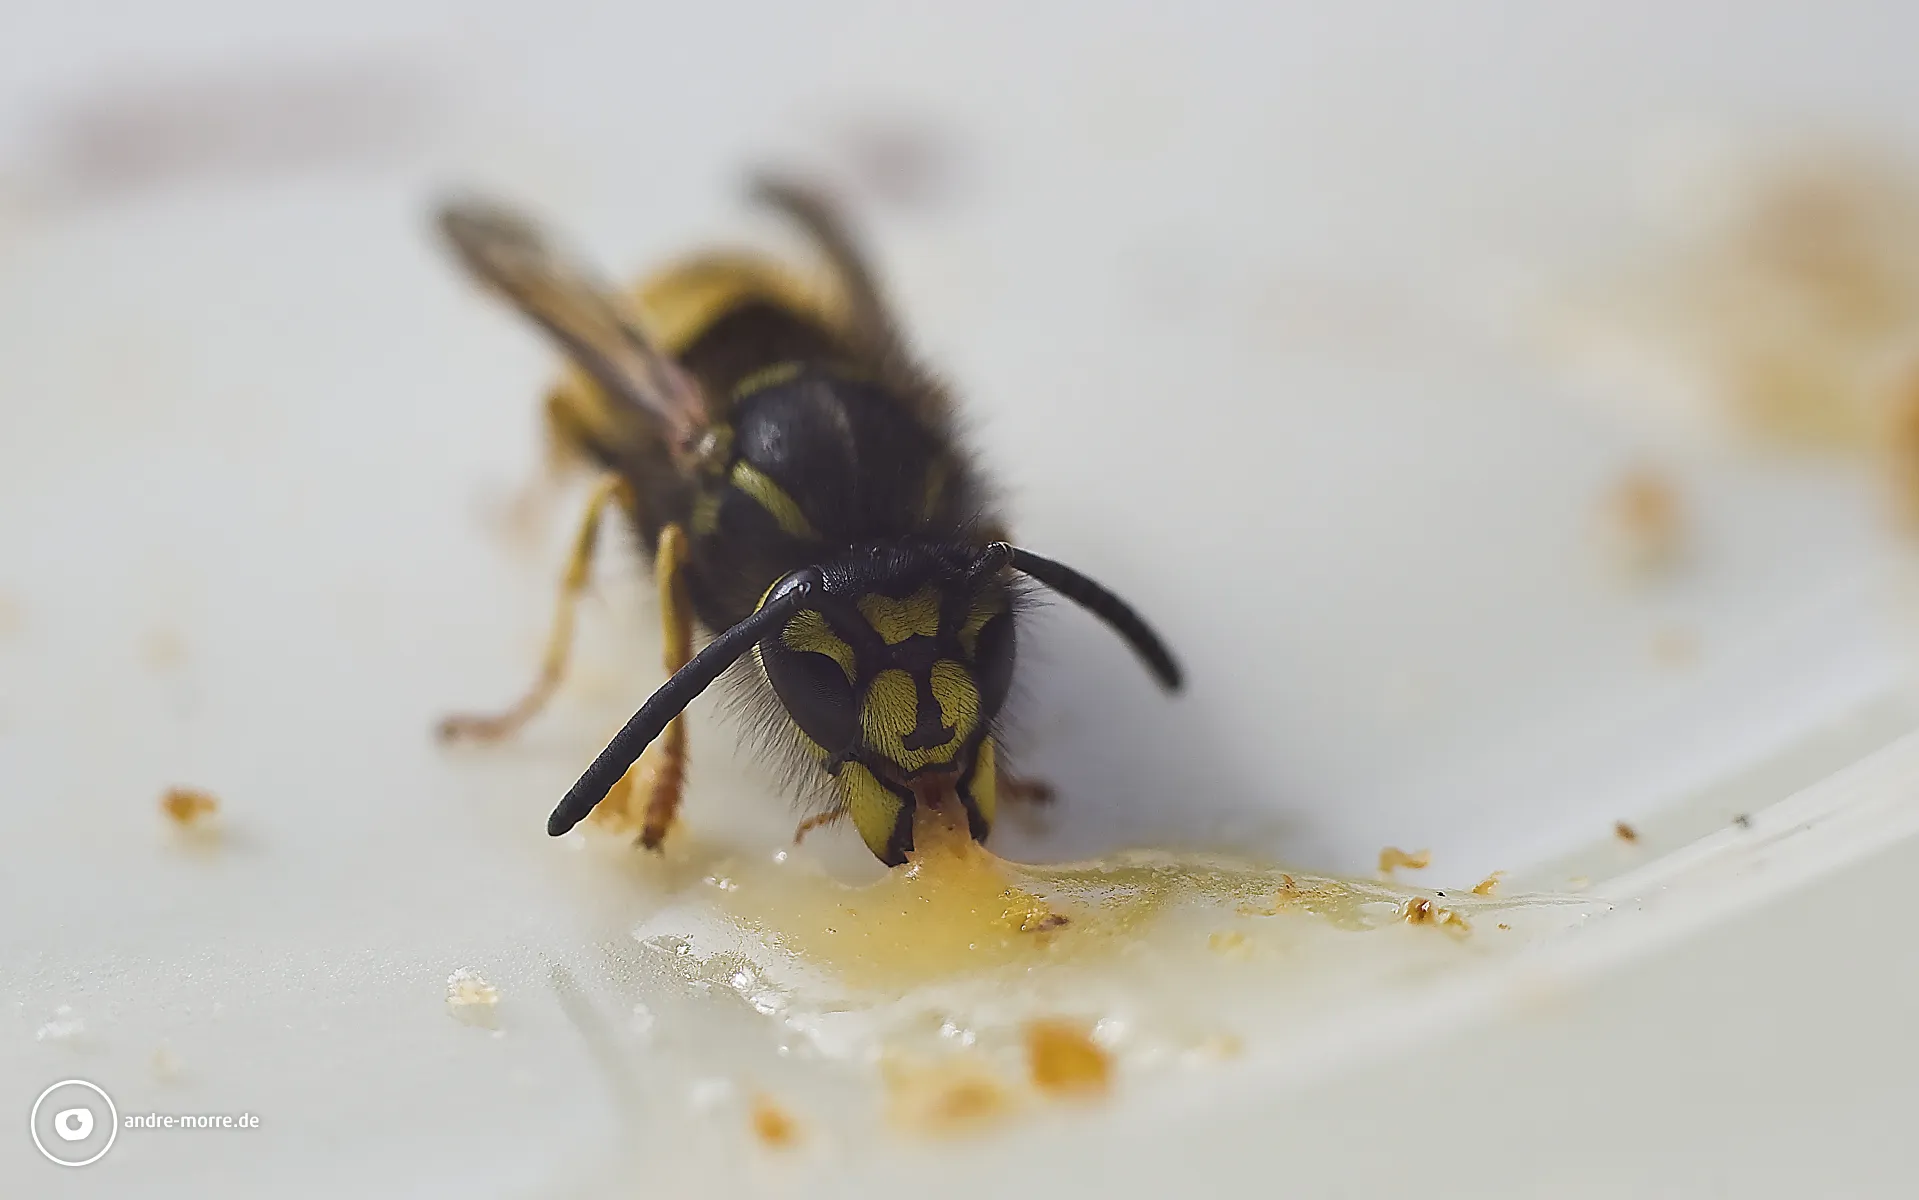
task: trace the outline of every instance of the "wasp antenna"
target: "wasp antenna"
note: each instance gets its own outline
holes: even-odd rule
[[[1070,599],[1101,619],[1124,639],[1166,689],[1176,691],[1183,683],[1183,671],[1162,640],[1129,604],[1101,585],[1070,567],[1058,562],[1019,548],[997,543],[986,548],[982,559],[1000,552],[1011,566]]]
[[[968,570],[969,575],[975,577],[997,571],[1010,563],[1015,549],[1007,542],[999,541],[988,544],[980,553]]]
[[[714,639],[652,695],[600,753],[550,815],[547,827],[550,837],[567,833],[594,809],[673,719],[767,633],[782,626],[811,599],[817,588],[817,575],[805,578]]]

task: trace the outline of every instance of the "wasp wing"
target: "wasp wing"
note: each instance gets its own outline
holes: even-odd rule
[[[672,445],[689,448],[708,423],[708,410],[697,383],[652,341],[628,314],[622,300],[589,268],[559,248],[532,219],[513,209],[490,201],[467,199],[443,206],[437,224],[464,265],[479,281],[504,296],[549,333],[579,367],[613,400],[625,402],[665,422]]]
[[[783,215],[805,235],[827,266],[843,311],[843,321],[861,353],[868,370],[887,384],[901,402],[931,428],[944,429],[952,425],[952,402],[939,382],[920,366],[885,296],[884,289],[846,209],[828,190],[796,177],[773,171],[759,171],[749,178],[749,198]]]

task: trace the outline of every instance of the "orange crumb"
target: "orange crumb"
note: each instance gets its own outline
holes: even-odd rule
[[[219,808],[219,801],[210,793],[202,790],[180,787],[167,789],[162,798],[161,807],[165,814],[178,825],[187,828],[199,827],[207,819],[216,814]]]
[[[1416,897],[1407,901],[1400,910],[1401,919],[1411,925],[1429,925],[1438,927],[1455,936],[1463,936],[1470,933],[1470,924],[1456,912],[1438,905],[1431,900],[1423,897]]]
[[[1636,843],[1639,839],[1639,834],[1633,826],[1622,820],[1615,822],[1614,829],[1615,836],[1622,841],[1629,843]]]
[[[750,1122],[755,1134],[764,1145],[776,1149],[789,1149],[800,1141],[800,1130],[795,1118],[770,1098],[762,1094],[755,1094],[750,1103]]]
[[[1683,517],[1677,491],[1661,472],[1642,466],[1629,472],[1613,486],[1606,499],[1607,517],[1619,552],[1627,568],[1644,573],[1670,566],[1679,556],[1683,535]]]
[[[1694,631],[1676,627],[1669,627],[1656,632],[1650,642],[1650,651],[1655,662],[1664,667],[1675,668],[1687,666],[1697,659],[1699,652],[1699,638]]]
[[[1086,1096],[1104,1093],[1110,1085],[1111,1063],[1107,1053],[1095,1043],[1083,1027],[1073,1022],[1053,1019],[1030,1022],[1026,1029],[1026,1048],[1033,1083],[1048,1093]]]
[[[1430,850],[1421,850],[1410,853],[1389,845],[1380,851],[1378,859],[1378,871],[1384,875],[1390,875],[1396,869],[1402,867],[1409,869],[1423,869],[1429,866],[1431,858]]]
[[[1491,896],[1496,893],[1500,881],[1506,873],[1505,871],[1495,870],[1471,889],[1474,895]]]
[[[895,1127],[919,1133],[950,1134],[973,1131],[1009,1115],[1017,1106],[1017,1096],[1001,1077],[974,1055],[959,1055],[928,1064],[888,1063],[883,1069],[889,1095],[889,1116]]]

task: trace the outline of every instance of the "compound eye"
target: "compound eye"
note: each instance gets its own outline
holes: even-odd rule
[[[859,737],[859,704],[840,664],[828,654],[790,649],[778,634],[761,641],[760,654],[762,669],[783,707],[807,737],[830,753],[853,747]]]
[[[1015,657],[1014,619],[1012,613],[1002,613],[991,618],[980,630],[975,643],[973,673],[980,693],[982,713],[988,720],[1000,710],[1010,689]]]

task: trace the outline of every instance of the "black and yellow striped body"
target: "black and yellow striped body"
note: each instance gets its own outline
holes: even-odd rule
[[[661,273],[636,290],[634,314],[653,339],[698,381],[711,413],[690,471],[674,461],[655,425],[629,421],[582,375],[569,376],[548,402],[556,432],[628,480],[636,500],[633,516],[649,552],[666,526],[681,525],[690,537],[683,575],[695,614],[708,631],[726,630],[752,613],[775,583],[795,570],[825,564],[853,603],[801,614],[757,660],[757,687],[770,685],[802,748],[834,777],[837,801],[881,860],[897,864],[911,846],[914,779],[921,774],[952,778],[976,837],[986,837],[995,808],[993,721],[1004,698],[1012,659],[1012,599],[1003,580],[968,577],[966,567],[994,534],[971,463],[956,450],[938,394],[908,369],[864,355],[833,301],[764,260],[709,256]]]

